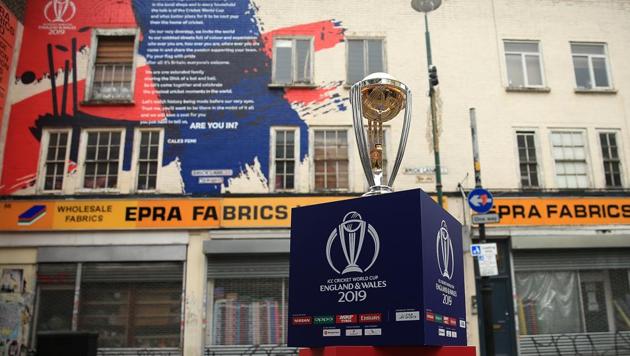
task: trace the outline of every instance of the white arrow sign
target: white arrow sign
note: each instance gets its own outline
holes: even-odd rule
[[[483,204],[483,200],[480,195],[475,195],[471,197],[470,201],[473,205],[477,207],[491,203],[492,203],[492,198],[488,197],[486,201],[486,204]]]

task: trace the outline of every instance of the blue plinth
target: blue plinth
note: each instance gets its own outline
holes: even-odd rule
[[[353,345],[360,346],[395,346],[466,345],[465,306],[461,224],[420,189],[405,191],[297,208],[292,210],[288,329],[288,345],[306,347]]]

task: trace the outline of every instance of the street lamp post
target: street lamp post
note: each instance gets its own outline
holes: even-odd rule
[[[442,198],[443,198],[441,174],[441,168],[439,146],[439,142],[435,109],[435,91],[434,86],[438,84],[436,68],[433,65],[429,30],[428,23],[428,12],[435,10],[441,5],[442,0],[412,0],[411,5],[414,10],[424,13],[425,25],[425,38],[429,87],[430,107],[430,111],[432,130],[432,140],[434,155],[437,198],[439,206],[443,206]]]

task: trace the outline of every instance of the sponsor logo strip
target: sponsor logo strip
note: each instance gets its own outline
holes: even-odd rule
[[[317,325],[321,325],[334,324],[335,320],[334,316],[332,315],[328,315],[324,316],[315,316],[314,319],[314,324]]]
[[[365,336],[377,336],[382,335],[382,331],[381,328],[366,328],[364,331]]]
[[[292,325],[311,325],[313,322],[313,318],[310,316],[295,316],[293,317],[292,318]]]
[[[359,323],[377,323],[382,321],[382,314],[380,313],[370,313],[368,314],[359,314]]]
[[[404,312],[396,312],[395,316],[395,320],[398,321],[413,321],[420,320],[420,312],[418,311],[406,311]]]
[[[357,315],[355,314],[349,314],[345,315],[336,315],[336,323],[339,324],[350,324],[357,323]]]

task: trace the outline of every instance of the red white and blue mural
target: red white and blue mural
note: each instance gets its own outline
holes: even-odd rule
[[[315,53],[342,45],[344,29],[341,23],[332,19],[267,29],[259,16],[260,6],[245,0],[203,1],[124,0],[33,0],[28,2],[16,73],[7,105],[11,105],[0,186],[0,195],[35,193],[42,129],[58,127],[72,128],[68,176],[80,174],[78,165],[80,131],[89,128],[118,127],[126,130],[122,173],[131,172],[134,130],[139,127],[164,127],[164,142],[161,166],[166,193],[219,194],[223,192],[261,192],[268,188],[270,140],[270,128],[274,126],[300,127],[300,159],[304,164],[309,151],[307,118],[347,110],[349,103],[341,80],[316,82],[313,88],[270,88],[272,67],[271,61],[273,37],[279,35],[312,36]],[[136,59],[133,105],[86,105],[84,96],[90,58],[92,33],[97,29],[136,29],[140,32]],[[199,175],[209,171],[223,172],[220,180],[201,180]],[[238,185],[242,179],[256,183],[248,185]]]

